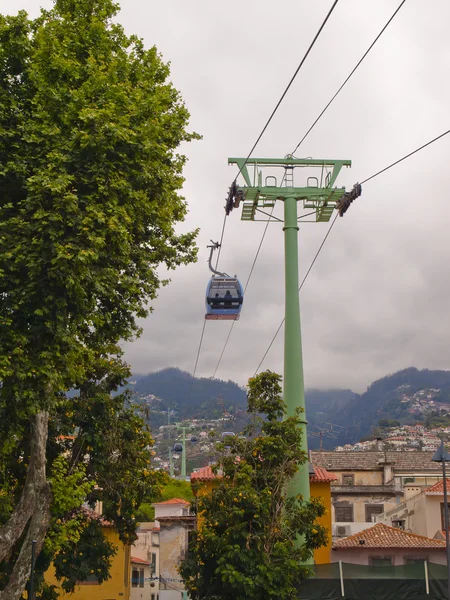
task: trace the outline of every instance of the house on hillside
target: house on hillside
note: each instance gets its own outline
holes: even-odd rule
[[[131,596],[130,600],[158,600],[159,594],[159,559],[160,537],[160,527],[154,522],[145,522],[140,524],[136,532],[138,537],[131,548],[131,562],[132,566],[131,589]]]
[[[376,567],[382,567],[406,565],[425,561],[429,563],[446,564],[446,546],[445,542],[401,530],[382,523],[378,523],[351,536],[338,540],[333,543],[331,558],[333,562],[351,563],[361,565],[368,565]]]
[[[443,481],[441,480],[432,486],[424,489],[420,486],[409,484],[405,486],[405,500],[391,509],[383,513],[376,517],[376,521],[387,525],[391,525],[406,531],[430,537],[438,537],[442,538],[441,533],[445,529],[444,520],[444,496]],[[447,492],[450,496],[450,483],[447,481]]]
[[[131,578],[131,557],[130,546],[124,544],[120,541],[118,533],[111,524],[101,519],[103,533],[106,539],[117,547],[117,554],[111,558],[110,578],[100,585],[93,574],[84,581],[79,582],[73,594],[65,593],[55,576],[55,570],[53,564],[45,574],[45,581],[50,585],[55,585],[58,596],[61,600],[85,600],[112,599],[119,598],[122,600],[130,600]],[[97,514],[97,517],[93,516],[93,518],[101,518]]]
[[[321,467],[317,467],[310,465],[310,493],[312,498],[321,498],[325,504],[326,512],[318,521],[321,525],[325,526],[330,533],[328,544],[314,551],[314,560],[315,564],[324,564],[330,562],[331,542],[331,492],[330,483],[338,479],[334,474]],[[194,488],[195,493],[200,494],[206,494],[211,493],[217,479],[210,466],[206,466],[191,474],[191,483],[198,484]],[[199,526],[201,528],[201,515],[198,516]]]
[[[334,473],[338,478],[331,483],[333,533],[333,539],[347,537],[365,529],[368,523],[374,522],[376,516],[395,508],[398,503],[404,501],[405,485],[412,484],[422,489],[436,483],[441,478],[441,466],[431,461],[434,452],[412,451],[378,451],[358,452],[346,451],[314,451],[310,453],[312,463]]]
[[[160,525],[159,545],[159,600],[179,600],[186,596],[183,582],[178,571],[178,567],[188,551],[189,533],[196,528],[196,517],[190,514],[190,503],[183,499],[175,498],[170,500],[153,504],[155,511],[155,519]]]

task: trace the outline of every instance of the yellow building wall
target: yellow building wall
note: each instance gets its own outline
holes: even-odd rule
[[[314,560],[315,564],[325,564],[330,563],[331,556],[332,538],[331,534],[332,530],[331,501],[331,488],[329,482],[310,482],[310,492],[311,498],[321,498],[325,506],[326,510],[325,514],[316,521],[328,530],[328,540],[326,545],[314,551]]]
[[[314,551],[314,562],[317,564],[326,564],[331,562],[332,535],[332,522],[331,499],[331,488],[329,482],[310,482],[310,494],[312,498],[321,498],[325,506],[326,510],[325,514],[318,519],[318,523],[326,528],[328,532],[328,540],[326,545]],[[211,494],[215,481],[202,482],[198,490],[197,494]],[[201,513],[199,513],[197,519],[199,529],[201,527],[202,519]]]
[[[131,558],[130,547],[123,544],[120,540],[118,534],[114,529],[104,527],[103,532],[106,538],[117,547],[117,553],[112,559],[110,574],[110,578],[102,584],[94,583],[82,583],[76,587],[73,594],[68,594],[63,591],[58,582],[55,576],[55,572],[53,564],[45,575],[45,579],[48,584],[56,586],[58,591],[60,600],[130,600],[131,572]]]

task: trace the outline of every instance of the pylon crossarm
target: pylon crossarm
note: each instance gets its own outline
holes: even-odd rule
[[[255,221],[258,212],[263,212],[263,209],[273,208],[277,200],[284,201],[289,197],[303,203],[303,209],[312,209],[316,211],[316,222],[328,222],[334,209],[345,194],[345,187],[333,187],[342,167],[351,167],[351,160],[314,159],[310,158],[299,159],[289,156],[281,159],[271,158],[228,158],[229,164],[236,164],[239,168],[246,185],[242,186],[235,185],[236,193],[239,193],[239,202],[235,203],[236,208],[242,200],[242,212],[241,219],[247,221]],[[320,186],[318,177],[307,177],[307,186],[294,186],[294,172],[296,168],[321,168]],[[284,170],[282,177],[278,180],[273,174],[273,169],[278,167]],[[247,166],[252,165],[255,171],[252,183]],[[263,177],[265,168],[269,170],[269,174]],[[328,173],[323,181],[324,169]]]

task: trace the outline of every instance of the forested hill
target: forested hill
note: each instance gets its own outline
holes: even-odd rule
[[[176,368],[169,368],[143,376],[139,376],[131,386],[137,398],[143,400],[152,395],[158,397],[157,401],[147,402],[151,409],[150,421],[154,427],[167,423],[167,418],[161,414],[169,409],[175,412],[174,419],[179,420],[189,418],[212,419],[220,418],[226,412],[242,414],[246,409],[247,405],[245,388],[241,387],[234,382],[207,378],[196,378],[192,382],[192,376],[188,373]],[[330,413],[338,410],[356,396],[351,390],[334,389],[328,390],[313,390],[306,390],[306,398],[308,419],[311,424],[320,423],[327,420]]]
[[[321,430],[325,430],[322,440],[325,448],[332,448],[336,445],[355,442],[370,435],[381,419],[394,419],[408,424],[424,418],[423,411],[412,409],[417,404],[415,398],[423,389],[425,397],[431,389],[435,403],[450,403],[450,371],[422,370],[412,367],[374,381],[363,394],[357,394],[348,389],[306,390],[306,411],[310,436],[308,443],[311,448],[319,447],[319,439],[316,434]],[[225,411],[241,415],[246,408],[246,390],[233,382],[207,378],[195,378],[193,382],[190,374],[175,368],[169,368],[138,378],[132,387],[139,398],[144,398],[154,394],[159,400],[152,403],[152,409],[156,411],[152,420],[154,427],[168,421],[161,413],[170,409],[175,411],[175,419],[195,418],[212,419],[222,417]]]
[[[381,419],[394,419],[404,423],[412,423],[423,420],[427,412],[426,401],[422,402],[420,398],[431,395],[434,402],[435,408],[450,403],[450,371],[421,369],[411,367],[382,378],[372,383],[363,394],[357,394],[347,403],[331,410],[327,420],[344,428],[338,430],[337,439],[329,439],[325,445],[329,447],[345,443],[353,443],[370,434]]]
[[[221,417],[224,411],[233,412],[246,409],[246,394],[245,389],[239,386],[235,382],[208,378],[196,378],[192,382],[192,376],[188,373],[176,368],[169,368],[140,377],[133,386],[134,392],[141,397],[153,395],[162,400],[159,404],[161,410],[174,410],[178,419],[193,418],[201,418],[208,419]]]

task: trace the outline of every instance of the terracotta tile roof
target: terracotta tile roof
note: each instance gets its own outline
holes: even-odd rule
[[[353,550],[374,549],[410,549],[446,549],[445,542],[416,534],[407,532],[393,527],[388,526],[382,523],[379,523],[358,533],[335,542],[332,549],[339,550]]]
[[[310,482],[316,482],[321,483],[330,482],[338,479],[337,476],[323,468],[314,466],[315,475],[310,477]],[[201,468],[197,471],[191,474],[191,481],[209,481],[213,480],[217,477],[213,472],[211,466],[207,466]]]
[[[429,487],[424,490],[426,496],[427,495],[443,495],[444,491],[444,489],[443,480],[441,480],[436,483],[430,487]],[[447,493],[450,494],[450,483],[447,479],[446,483]]]
[[[206,466],[201,468],[197,471],[193,473],[191,473],[191,481],[208,481],[212,480],[216,478],[216,476],[213,472],[211,466]]]
[[[190,502],[183,499],[177,498],[173,498],[169,500],[156,503],[153,503],[153,506],[172,505],[179,504],[186,505],[190,505]]]
[[[131,563],[139,564],[144,565],[145,565],[149,566],[150,564],[149,562],[136,557],[131,556]]]
[[[382,470],[382,464],[385,460],[385,453],[377,451],[311,451],[311,462],[316,465],[332,471],[353,471]],[[432,462],[431,459],[435,452],[433,451],[416,451],[386,451],[387,461],[393,463],[393,468],[395,472],[435,472],[442,473],[442,468],[440,463]]]
[[[338,479],[336,475],[327,471],[327,470],[322,467],[317,466],[313,466],[316,475],[310,476],[310,482],[319,483],[324,483],[334,481]]]

